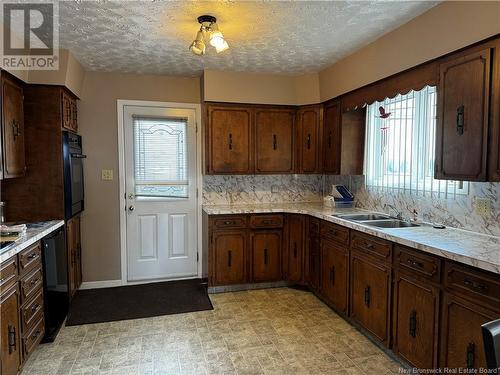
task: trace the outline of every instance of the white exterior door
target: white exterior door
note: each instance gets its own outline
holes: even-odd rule
[[[132,281],[194,277],[197,275],[197,227],[196,166],[196,113],[194,109],[182,109],[126,105],[123,112],[125,169],[126,207],[127,276],[128,281]]]

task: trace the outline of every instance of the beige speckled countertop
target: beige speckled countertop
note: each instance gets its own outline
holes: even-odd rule
[[[320,202],[316,203],[280,203],[258,204],[228,205],[209,205],[203,206],[203,210],[210,215],[261,213],[294,213],[305,214],[335,223],[365,233],[426,252],[492,272],[500,275],[500,237],[487,235],[449,227],[442,229],[436,229],[429,225],[423,225],[418,227],[396,228],[379,228],[343,219],[334,215],[368,212],[361,209],[332,208],[325,206]]]

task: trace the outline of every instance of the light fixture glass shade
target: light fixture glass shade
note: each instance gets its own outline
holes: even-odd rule
[[[210,35],[210,39],[209,41],[212,46],[216,48],[216,52],[219,53],[224,51],[228,49],[229,47],[228,43],[225,40],[221,31],[219,31],[217,25],[214,25],[210,28],[212,28]]]
[[[189,48],[193,53],[197,55],[201,55],[205,54],[206,46],[203,39],[203,33],[200,29],[197,34],[196,38],[192,43]]]
[[[222,52],[228,49],[229,47],[228,43],[223,39],[222,38],[222,42],[215,46],[217,54],[218,53]]]

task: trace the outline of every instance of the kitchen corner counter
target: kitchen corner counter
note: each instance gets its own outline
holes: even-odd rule
[[[476,267],[493,273],[500,274],[500,237],[477,233],[449,227],[442,229],[436,229],[429,225],[424,224],[418,227],[402,228],[378,228],[347,220],[331,215],[336,215],[369,212],[367,210],[352,208],[333,208],[324,206],[322,202],[312,203],[282,203],[227,205],[204,205],[202,210],[209,215],[245,214],[260,213],[288,213],[305,214],[381,238],[461,263]]]
[[[17,240],[13,243],[0,250],[0,263],[1,263],[25,249],[57,229],[64,226],[64,220],[53,220],[49,221],[34,223],[27,223],[27,231]]]

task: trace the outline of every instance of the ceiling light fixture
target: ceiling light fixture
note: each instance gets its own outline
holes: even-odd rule
[[[229,48],[229,46],[222,33],[218,28],[215,17],[207,15],[202,16],[198,17],[198,21],[201,25],[200,29],[197,33],[196,39],[192,42],[189,48],[194,54],[199,55],[204,55],[206,51],[205,39],[209,39],[208,40],[211,46],[215,47],[217,53],[221,53]]]

